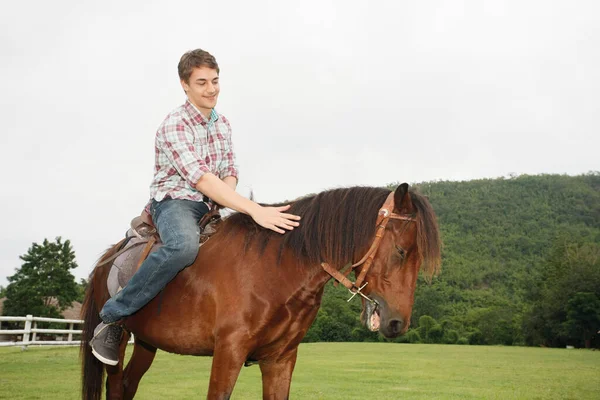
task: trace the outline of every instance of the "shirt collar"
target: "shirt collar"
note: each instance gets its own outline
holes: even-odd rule
[[[184,105],[184,109],[187,111],[191,118],[196,124],[200,124],[204,126],[210,126],[214,124],[218,119],[219,115],[214,108],[211,110],[211,114],[209,120],[198,110],[196,106],[187,99]]]

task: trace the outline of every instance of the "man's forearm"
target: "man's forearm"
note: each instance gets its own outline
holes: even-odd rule
[[[232,176],[228,176],[222,179],[222,181],[228,185],[231,189],[235,191],[237,186],[237,178],[236,178]]]
[[[220,179],[212,173],[207,173],[202,176],[195,186],[196,189],[221,205],[246,214],[252,215],[260,206],[254,202],[240,195],[234,191],[230,185],[234,184],[229,178],[236,179],[232,177],[227,177],[223,180]]]

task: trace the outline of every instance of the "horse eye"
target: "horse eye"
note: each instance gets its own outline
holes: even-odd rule
[[[395,245],[397,251],[401,258],[404,259],[405,255],[405,250],[401,247],[399,245]]]

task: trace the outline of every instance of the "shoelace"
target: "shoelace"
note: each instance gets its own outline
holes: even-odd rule
[[[111,325],[106,329],[108,329],[106,341],[107,343],[111,343],[120,342],[121,337],[122,329],[120,326],[116,325]]]

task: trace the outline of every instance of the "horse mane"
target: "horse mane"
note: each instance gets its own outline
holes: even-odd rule
[[[278,262],[285,247],[291,249],[297,258],[311,265],[318,265],[323,261],[339,268],[351,261],[356,262],[363,254],[354,254],[357,250],[369,248],[375,234],[377,214],[390,192],[388,189],[372,187],[350,187],[330,190],[300,198],[290,202],[269,205],[276,206],[291,204],[291,208],[287,212],[301,216],[300,226],[282,235],[260,226],[249,216],[241,213],[234,213],[224,220],[220,230],[224,236],[245,230],[245,248],[256,245],[263,251],[272,240],[280,239]],[[440,259],[440,242],[436,218],[431,206],[426,198],[411,190],[410,195],[415,208],[418,234],[417,242],[422,263],[422,267],[429,276],[439,271]]]
[[[419,255],[421,262],[421,270],[423,270],[428,281],[435,275],[439,274],[441,270],[441,254],[442,242],[440,238],[437,220],[434,210],[427,198],[411,189],[409,191],[413,206],[416,210],[417,236],[417,244],[419,251]]]

